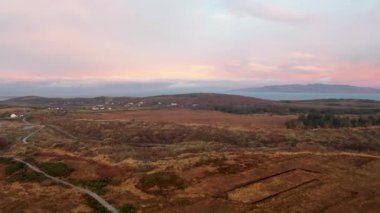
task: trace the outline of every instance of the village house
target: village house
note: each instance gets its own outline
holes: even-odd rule
[[[96,111],[99,110],[105,110],[105,106],[103,105],[96,105],[98,106],[94,106],[93,105],[92,110]]]

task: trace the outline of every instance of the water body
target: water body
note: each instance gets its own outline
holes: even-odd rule
[[[373,100],[380,101],[380,94],[367,94],[363,93],[359,94],[339,93],[296,93],[274,92],[229,92],[229,94],[232,94],[258,98],[272,100],[304,100],[327,99],[354,99],[369,100]]]
[[[347,93],[297,93],[275,92],[236,92],[232,91],[226,92],[220,91],[216,93],[220,93],[229,94],[253,97],[270,100],[305,100],[328,99],[352,99],[369,100],[373,100],[380,101],[380,94],[371,94],[359,93],[355,94],[355,93],[351,94]],[[0,101],[2,101],[13,98],[13,97],[0,96]],[[169,94],[180,94],[174,92]],[[63,98],[68,98],[67,96]]]
[[[13,97],[6,97],[0,96],[0,101],[4,101],[9,99]]]

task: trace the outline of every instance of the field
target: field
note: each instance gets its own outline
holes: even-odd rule
[[[79,120],[83,119],[99,121],[134,121],[132,120],[150,122],[172,123],[190,125],[205,125],[217,127],[229,127],[246,129],[271,128],[283,128],[286,121],[295,118],[295,116],[289,115],[270,115],[266,114],[244,115],[238,115],[230,114],[214,111],[199,110],[179,109],[162,109],[158,110],[142,110],[125,112],[105,113],[83,113],[73,114],[71,118]]]
[[[14,112],[27,112],[33,109],[30,108],[23,108],[19,107],[21,108],[13,107],[11,108],[7,107],[3,107],[5,108],[0,108],[0,114]]]
[[[380,212],[380,126],[348,128],[287,129],[284,123],[298,117],[297,113],[281,113],[231,114],[209,109],[165,108],[120,109],[99,111],[74,106],[58,112],[42,107],[30,109],[27,119],[30,123],[26,123],[19,119],[0,121],[0,208],[4,212],[99,212],[107,212],[99,202],[71,187],[57,182],[13,159],[22,159],[37,167],[51,176],[96,193],[120,212],[341,212]],[[14,112],[19,108],[3,107],[6,112]]]

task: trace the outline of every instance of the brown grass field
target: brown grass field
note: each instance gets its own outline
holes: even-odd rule
[[[283,128],[286,121],[297,117],[293,115],[275,115],[265,114],[243,115],[236,115],[213,111],[181,109],[160,109],[158,110],[142,110],[122,112],[102,113],[87,113],[73,114],[73,119],[87,119],[92,120],[115,121],[129,121],[136,120],[150,122],[157,122],[174,123],[192,125],[207,125],[219,127],[231,127],[247,129],[268,128]]]
[[[283,123],[297,115],[284,116],[267,114],[245,115],[235,115],[211,111],[176,109],[149,110],[114,112],[88,112],[70,111],[63,115],[35,109],[29,119],[35,123],[42,123],[47,126],[31,137],[28,144],[22,143],[20,139],[36,129],[26,126],[19,120],[1,122],[0,135],[2,147],[0,162],[0,212],[102,212],[103,210],[78,191],[55,183],[8,159],[15,157],[22,158],[35,165],[55,165],[62,164],[69,168],[60,178],[89,189],[96,192],[118,209],[131,205],[138,212],[315,212],[380,212],[380,127],[329,129],[287,130]]]
[[[32,110],[31,108],[17,107],[2,107],[4,108],[0,108],[0,114],[7,113],[23,112],[26,113],[24,112],[28,112]]]

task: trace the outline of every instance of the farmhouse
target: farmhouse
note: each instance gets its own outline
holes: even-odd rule
[[[105,106],[103,105],[96,105],[98,106],[94,106],[93,105],[92,110],[96,111],[99,110],[105,110]]]

